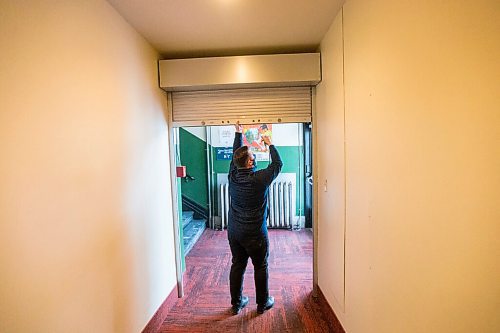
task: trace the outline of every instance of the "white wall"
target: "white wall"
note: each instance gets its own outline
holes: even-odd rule
[[[322,42],[323,80],[317,90],[318,145],[331,147],[331,156],[319,156],[319,284],[347,332],[500,332],[500,245],[498,241],[500,214],[500,120],[498,87],[500,48],[499,2],[494,0],[472,1],[348,0],[343,9],[343,34],[341,13]],[[345,239],[345,291],[342,270],[342,240]],[[321,185],[328,179],[329,192],[323,192]],[[345,131],[342,127],[345,89]],[[344,213],[342,204],[345,198],[345,230],[343,225]],[[342,43],[345,56],[341,65]],[[345,308],[341,300],[345,292]],[[345,163],[345,176],[341,177]]]
[[[0,1],[0,43],[2,50],[0,61],[0,251],[0,332],[139,332],[175,285],[175,273],[169,175],[167,128],[164,112],[166,99],[157,86],[157,53],[104,0],[82,1]]]
[[[206,131],[205,127],[184,127],[182,128],[197,137],[201,140],[205,142],[206,142]]]

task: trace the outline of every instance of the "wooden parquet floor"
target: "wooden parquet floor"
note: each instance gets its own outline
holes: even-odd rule
[[[273,332],[342,332],[338,325],[325,310],[324,298],[312,298],[312,267],[313,259],[312,232],[306,229],[298,231],[280,230],[269,230],[270,243],[269,274],[270,295],[275,296],[275,307],[261,315],[256,313],[255,292],[253,277],[253,267],[250,260],[245,274],[244,287],[244,294],[249,296],[250,302],[238,315],[233,316],[230,312],[229,275],[231,256],[226,231],[215,231],[207,229],[186,258],[186,271],[184,276],[185,296],[175,300],[159,332]]]

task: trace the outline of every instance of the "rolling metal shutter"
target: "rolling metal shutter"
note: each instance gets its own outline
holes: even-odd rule
[[[172,120],[175,127],[187,126],[222,125],[233,124],[238,121],[242,124],[263,123],[294,123],[311,122],[311,87],[282,87],[202,91],[172,92]]]

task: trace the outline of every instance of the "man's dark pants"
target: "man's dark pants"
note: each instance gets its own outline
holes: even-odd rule
[[[269,295],[268,286],[268,269],[269,241],[267,235],[262,235],[251,237],[230,234],[228,235],[232,256],[232,264],[230,274],[230,282],[231,304],[234,306],[240,306],[243,287],[243,278],[249,257],[251,258],[254,268],[254,274],[256,293],[256,301],[258,305],[266,303]]]

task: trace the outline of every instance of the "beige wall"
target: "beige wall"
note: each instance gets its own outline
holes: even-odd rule
[[[322,42],[323,81],[317,89],[318,144],[322,152],[331,149],[333,156],[319,156],[319,284],[347,332],[500,332],[500,243],[497,238],[500,231],[500,144],[499,45],[500,27],[498,17],[500,6],[498,1],[454,1],[348,0],[343,9],[343,34],[341,13]],[[345,234],[345,307],[341,306],[344,287],[342,267],[344,230]],[[343,40],[344,48],[344,76],[340,60]],[[345,133],[342,125],[345,87]],[[328,179],[328,192],[324,192],[322,186]],[[345,225],[342,203],[345,198]]]
[[[139,332],[174,286],[175,282],[168,153],[167,127],[164,114],[166,99],[157,87],[157,53],[104,1],[0,1],[0,135],[0,332]]]
[[[340,309],[344,309],[344,273],[345,197],[344,132],[344,95],[343,82],[342,15],[338,15],[332,24],[330,29],[324,38],[321,51],[322,57],[322,82],[316,88],[316,112],[313,118],[317,141],[316,148],[316,160],[318,179],[318,193],[317,197],[320,223],[318,227],[318,252],[326,255],[318,255],[318,282],[324,293],[330,297],[330,302],[335,302]],[[328,283],[328,281],[335,281],[335,283]]]

